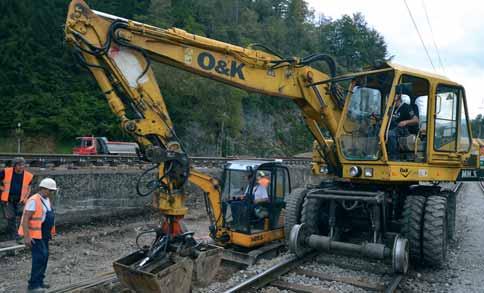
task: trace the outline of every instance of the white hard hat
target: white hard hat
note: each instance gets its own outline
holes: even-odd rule
[[[401,98],[402,103],[410,105],[411,101],[410,97],[408,95],[404,94],[403,95],[402,93]]]
[[[40,182],[39,187],[45,188],[51,190],[57,190],[57,186],[55,181],[51,178],[45,178]]]

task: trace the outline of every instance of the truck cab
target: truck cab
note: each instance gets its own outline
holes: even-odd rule
[[[98,143],[95,137],[89,136],[85,136],[87,137],[77,137],[76,139],[78,142],[78,146],[73,148],[73,154],[82,155],[94,155],[98,154]]]

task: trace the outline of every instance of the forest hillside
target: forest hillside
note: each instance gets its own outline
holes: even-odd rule
[[[63,30],[69,0],[2,0],[0,4],[2,15],[0,19],[0,108],[4,111],[0,118],[0,151],[16,151],[16,126],[21,122],[23,151],[52,152],[69,152],[76,136],[86,135],[106,136],[111,139],[130,140],[120,129],[116,118],[110,111],[104,97],[87,71],[79,65],[64,41]],[[94,9],[161,27],[177,27],[199,35],[243,46],[253,43],[261,43],[284,56],[305,56],[322,51],[336,57],[339,72],[357,70],[389,57],[383,37],[369,25],[360,13],[338,19],[331,19],[315,14],[304,0],[89,0],[89,5]],[[253,94],[162,65],[155,65],[155,71],[178,135],[191,155],[230,155],[287,156],[311,150],[312,138],[304,123],[297,107],[289,100]]]

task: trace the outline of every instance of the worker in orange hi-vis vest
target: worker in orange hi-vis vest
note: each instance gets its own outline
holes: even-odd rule
[[[25,161],[21,156],[13,159],[13,167],[8,167],[0,171],[0,201],[3,207],[5,217],[7,221],[7,229],[6,234],[9,239],[13,239],[18,238],[17,231],[18,221],[22,212],[22,208],[30,194],[30,190],[33,174],[25,170]]]
[[[24,242],[27,247],[31,248],[32,260],[31,275],[28,287],[28,292],[43,292],[50,287],[44,281],[49,255],[49,241],[55,233],[55,225],[54,227],[55,217],[54,211],[50,200],[58,189],[55,181],[50,178],[44,178],[39,185],[40,190],[29,198],[26,203],[22,217],[21,223],[18,233],[24,237]]]

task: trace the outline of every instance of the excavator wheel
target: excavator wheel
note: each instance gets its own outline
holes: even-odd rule
[[[444,263],[446,259],[447,249],[447,242],[448,236],[447,231],[448,227],[447,210],[447,197],[433,195],[428,197],[426,202],[423,225],[423,236],[422,247],[424,264],[433,267],[441,267]]]
[[[301,223],[304,223],[306,225],[305,229],[309,235],[313,234],[322,235],[323,231],[321,216],[324,210],[325,202],[322,200],[315,198],[305,198],[301,214]]]
[[[426,198],[423,196],[413,195],[407,197],[404,204],[403,211],[403,220],[401,233],[404,238],[408,239],[410,246],[410,256],[414,263],[420,263],[422,258],[422,223],[424,214],[424,210]]]
[[[288,241],[290,236],[291,230],[295,224],[301,224],[301,214],[304,201],[306,195],[308,190],[305,188],[297,188],[293,190],[285,200],[286,204],[284,219],[284,230],[286,242]]]

